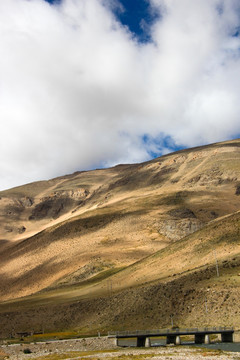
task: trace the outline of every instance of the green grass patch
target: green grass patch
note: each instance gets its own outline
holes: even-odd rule
[[[75,330],[68,330],[70,331],[55,332],[39,334],[35,334],[21,338],[21,340],[18,338],[7,339],[8,346],[9,345],[22,343],[20,344],[27,344],[39,342],[45,342],[51,340],[57,340],[72,339],[83,338],[92,337],[93,335],[79,334],[81,333]],[[98,336],[95,332],[94,336]]]
[[[125,355],[117,356],[117,359],[120,360],[141,360],[150,359],[156,356],[156,354],[132,354],[130,355]],[[110,360],[116,358],[114,357],[105,357],[106,360]]]
[[[116,352],[116,353],[120,350],[116,349],[112,350],[103,350],[83,351],[71,351],[60,354],[58,353],[50,354],[38,357],[34,357],[34,359],[41,360],[58,360],[73,359],[79,357],[86,357],[89,359],[93,360],[94,359],[98,359],[97,354],[113,353]],[[109,359],[109,357],[104,357],[104,359]],[[92,354],[93,358],[88,356],[91,356]],[[30,358],[30,360],[34,360],[32,359]]]
[[[200,354],[206,356],[219,356],[225,353],[223,350],[219,349],[212,349],[201,347],[195,347],[197,355],[198,354]]]
[[[26,337],[24,340],[27,342],[33,342],[46,341],[56,339],[60,340],[67,339],[71,339],[80,337],[77,331],[67,331],[63,332],[46,333],[42,334],[35,334],[31,336]]]

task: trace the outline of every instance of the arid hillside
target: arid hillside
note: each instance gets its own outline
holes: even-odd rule
[[[76,331],[92,333],[98,329],[106,330],[121,328],[167,326],[173,314],[179,324],[190,325],[192,321],[204,324],[232,324],[240,321],[238,289],[240,285],[240,139],[176,152],[141,164],[121,165],[112,168],[76,173],[47,181],[43,181],[0,192],[0,320],[5,326],[1,336],[7,336],[14,331],[39,330],[43,325],[43,313],[48,314],[48,320],[44,326],[50,331],[72,329]]]

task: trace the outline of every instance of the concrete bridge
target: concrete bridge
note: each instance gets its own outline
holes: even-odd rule
[[[151,347],[151,338],[156,337],[166,337],[166,344],[170,344],[181,345],[181,336],[192,335],[194,336],[195,342],[197,344],[210,344],[210,335],[216,334],[220,334],[222,342],[233,342],[233,337],[234,329],[231,327],[216,327],[210,328],[204,327],[206,328],[189,328],[183,329],[179,328],[173,329],[142,330],[132,331],[125,331],[109,332],[108,337],[116,338],[116,345],[119,346],[119,340],[122,339],[137,338],[137,347]]]

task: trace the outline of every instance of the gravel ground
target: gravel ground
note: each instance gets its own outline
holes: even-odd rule
[[[114,344],[114,340],[106,337],[102,337],[100,338],[93,338],[53,341],[27,344],[7,345],[2,345],[0,348],[0,359],[25,360],[36,359],[40,357],[46,357],[49,355],[54,355],[54,359],[72,359],[70,360],[85,359],[93,360],[108,359],[106,360],[121,358],[121,360],[128,360],[130,359],[137,360],[141,358],[141,360],[158,360],[158,359],[173,360],[240,360],[240,353],[221,352],[217,350],[213,351],[195,348],[189,348],[182,346],[177,347],[173,346],[153,348],[143,348],[139,349],[135,348],[117,348]],[[24,349],[28,348],[31,350],[31,354],[24,354]],[[62,357],[64,353],[71,353],[71,356]],[[94,350],[94,354],[90,352]]]
[[[61,354],[65,352],[74,351],[92,351],[112,349],[117,348],[114,344],[114,340],[107,337],[103,337],[99,338],[89,338],[75,339],[56,341],[39,342],[35,343],[26,344],[6,345],[2,345],[0,349],[8,355],[10,356],[10,359],[23,359],[36,358],[40,356],[51,354]],[[24,349],[30,349],[31,354],[23,354]]]

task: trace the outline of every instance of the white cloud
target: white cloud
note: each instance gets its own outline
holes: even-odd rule
[[[0,155],[0,189],[31,181],[51,177],[69,172],[122,162],[142,161],[148,158],[151,148],[141,140],[146,133],[154,140],[164,135],[169,136],[178,144],[188,146],[231,138],[240,133],[239,79],[240,71],[240,39],[232,36],[239,25],[239,2],[235,0],[150,0],[154,10],[160,9],[162,15],[151,28],[153,43],[138,44],[128,29],[117,22],[112,10],[117,5],[117,1],[91,0],[65,0],[58,5],[52,6],[42,0],[0,0],[0,108],[1,130]],[[152,151],[156,151],[156,142],[152,141]]]

